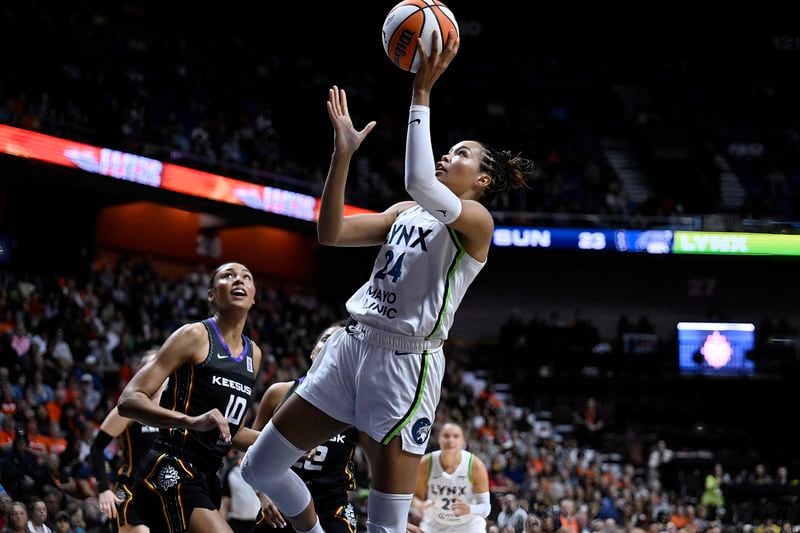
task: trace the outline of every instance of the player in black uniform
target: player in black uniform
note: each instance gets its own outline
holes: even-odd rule
[[[359,436],[359,432],[351,426],[322,445],[316,447],[299,460],[292,468],[308,486],[322,527],[326,533],[355,533],[355,513],[349,501],[347,491],[356,489],[352,470],[352,459]],[[253,428],[260,431],[267,423],[274,413],[293,392],[302,381],[302,377],[291,382],[283,382],[275,383],[268,388],[261,400]],[[266,495],[260,494],[262,501],[262,509],[257,519],[256,527],[252,533],[267,533],[279,531],[289,533],[295,530],[288,525],[278,510]],[[329,337],[345,324],[337,323],[323,331],[310,355],[312,362]]]
[[[225,263],[212,274],[208,298],[217,310],[212,318],[182,326],[168,338],[152,362],[136,374],[122,393],[118,406],[121,415],[161,429],[153,447],[136,470],[133,493],[136,510],[152,531],[167,533],[180,532],[231,532],[230,528],[219,512],[221,486],[217,472],[232,445],[243,452],[253,443],[258,433],[241,425],[251,397],[255,373],[259,370],[261,351],[243,332],[248,313],[254,302],[255,288],[252,275],[246,267],[237,263]],[[158,405],[150,397],[168,377],[168,384]]]
[[[90,450],[90,456],[99,491],[99,509],[110,518],[116,520],[117,528],[120,533],[148,533],[148,528],[132,504],[133,479],[135,470],[151,447],[158,433],[157,428],[143,425],[136,421],[121,416],[115,406],[104,419],[95,437]],[[107,462],[103,451],[114,438],[119,438],[121,462],[117,471],[115,484],[112,490],[109,485]],[[156,350],[146,354],[140,362],[143,367],[155,358]],[[158,401],[165,382],[153,397],[154,401]]]

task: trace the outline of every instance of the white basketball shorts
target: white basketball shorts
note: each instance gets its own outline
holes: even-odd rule
[[[402,449],[408,453],[421,454],[425,452],[439,399],[444,370],[444,358],[441,339],[428,340],[387,333],[351,320],[347,327],[338,331],[327,341],[315,360],[306,377],[296,391],[302,398],[335,419],[354,426],[375,440],[385,445],[398,435],[402,437]]]

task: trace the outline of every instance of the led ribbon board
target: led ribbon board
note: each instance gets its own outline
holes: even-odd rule
[[[317,221],[320,200],[314,196],[226,177],[108,148],[97,147],[9,126],[0,124],[0,153],[36,160],[122,180],[202,198],[243,206],[262,211],[308,221]],[[347,205],[344,210],[345,214],[367,213],[373,211]]]

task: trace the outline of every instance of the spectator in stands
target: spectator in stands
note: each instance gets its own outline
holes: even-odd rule
[[[576,411],[573,415],[573,419],[579,430],[579,434],[588,445],[595,446],[599,443],[598,437],[600,432],[605,427],[605,422],[601,417],[598,408],[596,398],[588,397],[582,411]]]
[[[691,525],[691,520],[684,505],[679,505],[675,507],[675,511],[670,518],[670,522],[679,530]]]
[[[559,519],[560,523],[560,529],[568,533],[579,533],[580,527],[576,513],[576,509],[575,502],[570,499],[565,499],[561,501],[560,507],[561,511]]]
[[[700,504],[700,506],[688,505],[686,509],[689,523],[695,526],[698,531],[703,531],[708,525],[708,521],[706,518],[706,508]]]
[[[526,511],[520,507],[517,497],[513,494],[505,494],[501,500],[501,510],[497,517],[497,526],[504,532],[507,526],[513,528],[514,533],[523,533],[528,515]]]
[[[8,517],[8,524],[2,533],[27,533],[28,515],[27,510],[24,504],[18,501],[14,501],[11,505]]]
[[[98,500],[96,496],[91,496],[82,500],[82,507],[83,515],[88,527],[86,528],[89,533],[99,532],[99,526],[109,521],[106,516],[101,513]]]
[[[505,456],[501,454],[494,455],[489,473],[490,491],[495,494],[502,495],[509,493],[517,493],[518,488],[511,479],[505,474],[505,468],[507,465],[507,460]]]
[[[16,427],[15,422],[12,416],[2,415],[2,426],[0,429],[0,453],[5,453],[11,449],[16,435]]]
[[[603,496],[596,514],[596,518],[603,520],[611,519],[616,524],[622,525],[622,513],[616,504],[619,496],[617,487],[613,484],[608,487]]]
[[[718,514],[720,510],[724,508],[725,501],[721,487],[722,483],[729,482],[724,473],[722,465],[718,463],[714,467],[714,472],[707,475],[705,479],[705,489],[701,497],[701,504],[708,508],[710,515]]]
[[[6,492],[4,488],[0,484],[0,532],[6,527],[7,523],[7,519],[11,510],[11,505],[13,501],[10,495]]]
[[[773,483],[772,477],[766,472],[766,467],[762,462],[756,465],[754,470],[748,478],[748,482],[753,485],[768,485]]]
[[[33,382],[28,389],[32,390],[33,396],[36,403],[38,405],[52,401],[54,397],[54,392],[52,387],[44,381],[44,374],[40,369],[34,372]]]
[[[56,517],[58,512],[62,510],[63,492],[59,489],[52,486],[45,486],[43,493],[44,493],[43,499],[45,503],[48,516]]]
[[[72,351],[69,345],[64,338],[64,331],[61,329],[57,329],[55,337],[52,341],[52,345],[51,352],[53,356],[60,364],[62,369],[67,370],[71,369],[74,362]]]
[[[74,533],[70,525],[70,521],[69,514],[65,511],[59,511],[55,514],[54,523],[54,533]]]
[[[99,404],[101,399],[101,394],[94,386],[95,381],[92,375],[88,373],[83,373],[80,379],[81,387],[81,391],[83,394],[84,407],[88,413],[95,410]]]
[[[659,440],[655,448],[651,452],[648,459],[648,465],[650,477],[651,479],[658,478],[659,474],[658,470],[661,465],[668,463],[673,459],[673,452],[667,446],[665,440]]]
[[[776,473],[775,484],[782,486],[787,486],[790,482],[788,475],[788,469],[784,466],[779,466]]]
[[[34,496],[34,488],[40,472],[36,457],[31,452],[28,447],[28,439],[24,431],[18,431],[16,435],[12,449],[5,453],[0,461],[0,477],[3,481],[5,488],[15,497],[25,499]]]
[[[70,526],[72,529],[73,533],[86,533],[86,529],[87,525],[85,520],[83,511],[80,505],[72,503],[67,506],[67,511],[70,517]]]
[[[754,533],[781,533],[781,527],[775,523],[773,517],[767,517],[757,525],[753,530]]]
[[[27,354],[31,346],[31,339],[23,324],[19,322],[14,330],[14,333],[11,339],[11,346],[16,353],[20,358]]]
[[[8,381],[0,384],[0,388],[2,399],[0,400],[1,404],[2,414],[10,417],[15,415],[17,411],[17,401],[14,394],[13,385]]]
[[[542,519],[534,513],[530,513],[527,518],[525,523],[525,527],[522,533],[541,533],[546,530],[543,528]]]
[[[27,523],[27,527],[28,533],[52,533],[50,527],[45,523],[47,520],[47,509],[44,501],[40,498],[36,498],[31,502],[30,515],[30,519]]]

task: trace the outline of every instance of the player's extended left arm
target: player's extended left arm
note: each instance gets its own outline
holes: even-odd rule
[[[408,193],[426,211],[445,224],[449,224],[455,221],[461,213],[462,205],[461,200],[449,189],[435,178],[435,161],[433,155],[430,132],[430,107],[416,104],[410,107],[405,160],[405,185]]]
[[[475,503],[469,505],[470,514],[474,514],[485,518],[489,515],[491,510],[490,497],[490,493],[488,492],[474,493],[473,496]]]

